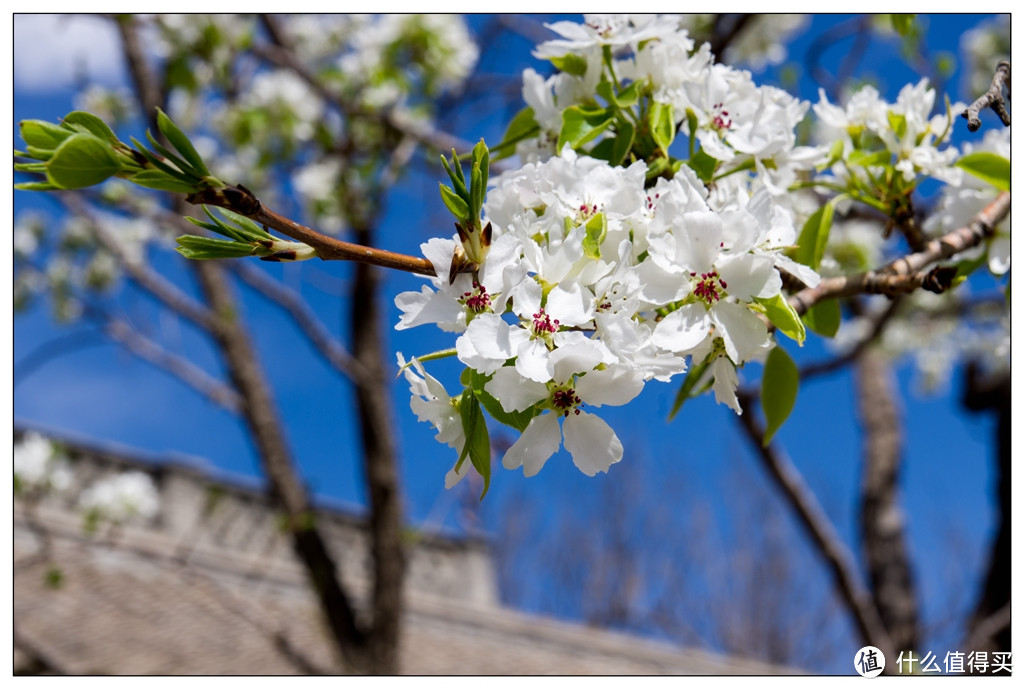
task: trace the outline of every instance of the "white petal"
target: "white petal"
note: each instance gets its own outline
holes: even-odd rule
[[[729,295],[734,296],[740,300],[749,302],[755,297],[771,291],[767,286],[774,285],[773,278],[777,281],[777,286],[781,288],[781,281],[775,268],[772,259],[765,255],[743,254],[722,262],[717,266],[721,279],[726,282],[726,290]]]
[[[636,397],[642,390],[644,386],[643,373],[631,364],[615,364],[603,370],[594,370],[578,378],[574,387],[577,394],[585,403],[595,406],[600,406],[604,404],[615,406],[626,404]]]
[[[544,383],[552,379],[551,368],[549,361],[550,353],[543,341],[535,339],[523,343],[518,349],[515,365],[515,369],[525,378],[538,383]]]
[[[567,333],[567,335],[573,334],[577,337],[560,339],[558,347],[549,355],[553,381],[560,382],[567,381],[573,374],[587,372],[592,370],[606,359],[609,353],[606,347],[580,333]]]
[[[796,262],[787,256],[778,253],[775,257],[776,266],[788,272],[799,279],[809,287],[815,287],[820,283],[821,279],[820,275],[810,267]]]
[[[711,373],[715,377],[712,385],[717,403],[725,404],[731,408],[738,414],[742,414],[742,410],[737,399],[735,392],[738,385],[738,378],[735,367],[726,357],[718,356],[711,366]]]
[[[684,214],[682,220],[683,232],[675,232],[678,246],[677,253],[681,263],[692,271],[700,273],[710,270],[721,251],[721,245],[723,238],[723,225],[721,217],[712,211],[699,211]]]
[[[461,481],[468,474],[472,464],[467,457],[463,462],[458,471],[453,467],[445,476],[445,488],[449,489],[453,487]]]
[[[770,337],[765,323],[746,307],[739,304],[720,302],[712,310],[712,317],[717,324],[716,334],[722,338],[730,358],[737,364],[741,364],[753,358],[759,351],[769,345]]]
[[[561,441],[561,434],[556,414],[548,413],[532,419],[518,440],[507,451],[502,462],[504,467],[511,470],[520,466],[524,466],[524,476],[529,477],[537,474],[546,461],[559,449]]]
[[[696,303],[684,306],[669,314],[656,326],[652,336],[652,342],[657,346],[668,351],[683,351],[691,348],[699,344],[707,337],[711,324],[711,320],[706,310],[702,304]]]
[[[466,331],[456,340],[456,349],[461,362],[483,373],[492,373],[502,366],[506,360],[514,357],[520,344],[529,339],[529,333],[522,328],[508,325],[496,314],[482,314],[473,319]]]
[[[621,460],[623,453],[622,445],[612,428],[599,417],[581,411],[579,415],[571,414],[564,420],[565,445],[572,455],[574,464],[586,475],[591,476],[607,471],[611,465]]]
[[[504,367],[497,370],[490,381],[485,386],[485,390],[498,400],[505,412],[522,411],[548,395],[547,387],[541,383],[526,379],[513,367]]]
[[[594,304],[594,299],[589,290],[582,289],[579,284],[574,283],[567,289],[560,285],[551,290],[548,296],[545,309],[553,318],[557,318],[562,326],[571,327],[586,324],[593,318]]]
[[[395,304],[402,312],[399,323],[395,325],[395,330],[403,330],[425,324],[435,323],[440,324],[450,331],[456,329],[461,331],[464,327],[464,307],[448,294],[431,290],[428,286],[424,285],[420,292],[407,291],[396,296]]]
[[[421,250],[426,258],[431,262],[437,275],[443,277],[435,278],[436,283],[442,280],[446,282],[451,266],[452,259],[456,248],[456,242],[452,239],[446,239],[435,237],[425,243],[420,245]]]

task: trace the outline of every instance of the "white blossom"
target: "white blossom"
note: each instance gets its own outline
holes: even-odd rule
[[[138,471],[132,471],[114,475],[101,480],[85,489],[79,497],[79,505],[82,510],[100,519],[116,523],[122,523],[134,520],[145,521],[156,516],[160,508],[160,496],[149,474]]]
[[[13,458],[14,475],[21,490],[51,490],[59,492],[67,490],[72,483],[72,473],[67,463],[56,451],[52,443],[37,432],[30,431],[25,433],[21,441],[14,445]]]

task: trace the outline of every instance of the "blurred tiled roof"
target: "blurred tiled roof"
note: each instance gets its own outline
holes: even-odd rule
[[[159,468],[164,513],[150,524],[89,536],[68,501],[46,500],[26,513],[24,503],[16,506],[14,527],[14,584],[15,670],[55,671],[76,674],[303,674],[338,670],[303,573],[284,544],[271,540],[251,548],[252,537],[259,512],[271,513],[266,503],[237,497],[232,517],[205,512],[201,529],[175,529],[168,501],[176,500],[180,510],[202,513],[188,493],[209,494],[209,485],[197,474],[167,466]],[[481,545],[433,538],[419,542],[413,549],[400,663],[404,674],[777,674],[781,668],[679,648],[639,638],[527,615],[500,606],[493,592],[493,571]],[[79,449],[75,472],[123,470],[130,459]],[[351,516],[334,515],[348,527],[337,527],[326,513],[323,521],[335,547],[362,548],[357,538],[341,531],[359,527]],[[364,575],[343,567],[343,580],[360,596],[368,588]],[[154,465],[132,467],[154,472]]]

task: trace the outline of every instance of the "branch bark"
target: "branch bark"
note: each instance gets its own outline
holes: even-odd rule
[[[998,63],[990,86],[987,92],[972,103],[961,115],[967,122],[968,130],[972,132],[977,131],[981,126],[980,111],[987,107],[991,108],[999,117],[1004,126],[1011,126],[1010,116],[1005,107],[1005,102],[1003,96],[1003,87],[1007,89],[1007,98],[1010,92],[1010,62],[1003,60]]]
[[[997,532],[990,549],[988,570],[970,625],[969,638],[965,644],[966,649],[1010,651],[1012,638],[1009,620],[1009,609],[1012,591],[1011,554],[1012,446],[1011,385],[1009,372],[987,376],[983,376],[977,364],[968,364],[965,374],[964,406],[971,411],[993,411],[997,416],[996,439],[997,454],[995,475]],[[1005,624],[999,622],[1001,614],[1005,616]]]
[[[295,470],[271,394],[248,336],[239,320],[237,304],[228,286],[223,267],[214,261],[189,262],[195,272],[205,301],[219,319],[210,334],[223,355],[231,381],[243,399],[242,414],[256,448],[269,483],[271,496],[280,504],[286,516],[294,552],[305,568],[319,601],[334,643],[342,659],[354,672],[369,672],[372,668],[366,662],[365,650],[367,634],[357,621],[355,612],[340,582],[337,568],[324,539],[314,521],[310,499]],[[131,36],[122,44],[130,72],[143,108],[151,117],[162,103],[162,94],[154,94],[146,85],[155,83],[129,22],[120,22],[123,31]]]
[[[859,513],[865,558],[874,602],[896,649],[917,649],[920,634],[916,593],[904,531],[903,513],[898,502],[898,485],[902,459],[902,432],[890,367],[884,355],[875,348],[868,348],[859,359],[856,374],[859,410],[864,437],[863,464]]]
[[[935,272],[921,270],[932,263],[949,258],[959,253],[978,245],[993,234],[995,226],[1008,215],[1010,208],[1010,191],[1001,193],[965,226],[952,231],[941,237],[929,241],[923,250],[897,259],[877,270],[823,279],[816,287],[802,290],[789,298],[790,303],[801,316],[811,307],[820,301],[862,293],[893,295],[912,292],[926,284]]]
[[[832,573],[842,599],[846,604],[865,643],[877,647],[888,657],[895,652],[895,648],[869,592],[860,580],[855,559],[840,537],[794,465],[771,444],[763,446],[764,430],[752,413],[752,398],[744,397],[739,404],[749,412],[736,417],[753,449],[793,509]]]

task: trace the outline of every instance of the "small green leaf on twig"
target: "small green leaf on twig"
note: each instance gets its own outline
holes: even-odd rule
[[[776,346],[770,352],[766,361],[762,380],[761,403],[765,415],[766,425],[762,446],[767,446],[774,435],[787,419],[794,407],[799,385],[799,372],[792,359],[782,347]]]
[[[47,163],[47,177],[50,183],[62,189],[77,189],[91,186],[101,183],[121,170],[120,162],[110,144],[89,133],[77,133],[66,139],[61,143]]]
[[[210,172],[189,139],[159,107],[157,113],[157,125],[161,132],[167,139],[199,174],[200,177],[210,176]]]

